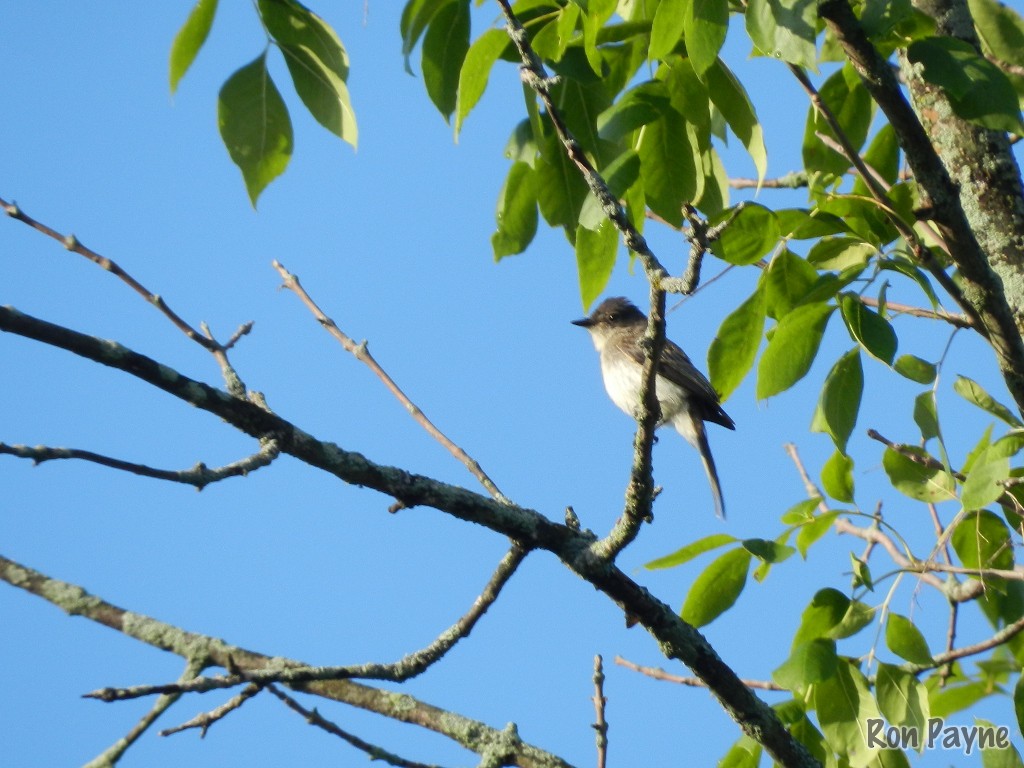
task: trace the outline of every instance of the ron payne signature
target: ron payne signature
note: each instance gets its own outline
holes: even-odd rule
[[[1010,727],[978,724],[972,725],[948,725],[943,718],[929,718],[924,728],[912,726],[887,726],[884,720],[879,718],[867,718],[865,739],[869,749],[913,749],[917,751],[934,749],[957,750],[969,756],[975,749],[1007,749],[1010,745]]]

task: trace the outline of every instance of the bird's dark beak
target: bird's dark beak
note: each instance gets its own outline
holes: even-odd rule
[[[590,317],[585,317],[580,319],[571,321],[572,324],[585,328],[589,328],[595,323]]]

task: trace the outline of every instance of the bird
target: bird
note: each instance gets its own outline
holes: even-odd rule
[[[661,413],[658,426],[669,424],[698,451],[712,492],[716,514],[724,519],[725,510],[721,487],[705,428],[705,422],[716,423],[731,430],[735,430],[735,421],[722,409],[719,394],[678,345],[666,338],[659,361],[655,387]],[[645,357],[642,341],[647,329],[647,316],[625,297],[612,297],[601,302],[589,316],[570,322],[587,330],[599,355],[604,386],[613,403],[620,409],[634,418],[641,399],[642,369]]]

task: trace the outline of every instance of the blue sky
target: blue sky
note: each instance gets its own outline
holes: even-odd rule
[[[189,5],[117,3],[100,11],[85,4],[10,4],[0,28],[4,141],[0,156],[0,196],[116,261],[194,325],[205,320],[222,339],[246,320],[256,325],[231,356],[240,374],[278,413],[314,434],[375,459],[475,489],[473,478],[415,424],[372,375],[325,334],[269,266],[281,260],[350,336],[367,341],[378,360],[437,425],[478,460],[510,498],[558,519],[571,504],[585,525],[603,534],[619,512],[628,473],[633,424],[606,400],[590,340],[568,321],[582,315],[572,250],[561,233],[542,229],[528,253],[494,264],[490,249],[495,200],[507,165],[501,149],[523,110],[517,70],[500,66],[456,145],[417,78],[403,72],[397,3],[353,3],[327,14],[352,56],[350,87],[361,134],[357,153],[323,130],[301,108],[278,57],[272,67],[295,123],[295,156],[253,210],[216,131],[216,93],[226,76],[261,53],[265,41],[248,3],[222,3],[210,40],[172,99],[167,86],[167,53]],[[264,653],[326,665],[393,660],[428,643],[468,608],[506,548],[500,537],[424,508],[388,515],[389,498],[338,483],[286,457],[248,477],[197,491],[74,461],[32,464],[1,457],[0,553],[124,607]],[[707,693],[652,681],[610,664],[616,653],[642,664],[669,666],[641,629],[626,630],[619,610],[544,552],[531,556],[479,627],[434,670],[405,686],[408,692],[499,728],[515,720],[524,739],[582,765],[593,763],[591,675],[594,653],[605,655],[612,762],[650,766],[713,763],[739,731]],[[738,431],[709,430],[730,514],[726,522],[715,519],[698,458],[675,434],[664,433],[654,454],[661,495],[654,520],[620,563],[664,600],[678,606],[702,564],[648,574],[641,564],[712,532],[773,538],[781,512],[803,498],[803,487],[782,446],[795,441],[813,474],[832,451],[826,437],[807,433],[821,375],[852,342],[835,321],[809,379],[768,403],[757,403],[749,380],[725,403]],[[58,610],[36,598],[4,586],[0,591],[5,633],[0,649],[0,752],[11,766],[82,764],[129,730],[148,703],[102,704],[79,696],[98,687],[171,681],[182,672],[180,660]],[[1,337],[0,362],[6,372],[0,441],[82,448],[164,468],[225,464],[256,450],[252,442],[212,418],[119,374],[16,337]],[[213,360],[110,275],[13,220],[0,221],[4,305],[101,337],[111,338],[206,382],[222,384]],[[803,563],[792,560],[746,590],[736,610],[706,628],[706,635],[741,676],[764,678],[784,660],[797,616],[818,586],[848,587],[849,553],[863,547],[832,536]],[[315,764],[365,759],[263,696],[213,727],[208,735],[147,736],[128,753],[124,766]],[[862,435],[868,425],[905,442],[918,435],[908,413],[919,388],[867,362],[865,403],[854,439],[858,501],[869,512],[880,498],[892,522],[928,541],[926,510],[886,489],[879,448]],[[771,176],[797,168],[807,102],[780,63],[748,57],[742,30],[733,28],[727,60],[744,82],[765,125]],[[753,269],[734,270],[669,315],[669,332],[700,364],[720,322],[757,280]],[[963,332],[955,338],[939,406],[948,405],[951,452],[962,458],[990,418],[959,403],[949,389],[954,372],[968,373],[1003,398],[991,355]],[[409,758],[448,765],[474,765],[473,757],[435,736],[318,700],[322,715]],[[891,603],[943,637],[944,605],[906,581]],[[901,350],[935,361],[949,337],[918,321],[900,320]],[[645,301],[647,283],[621,259],[607,293]],[[650,227],[647,235],[663,262],[679,271],[685,251],[679,235]],[[159,723],[169,728],[224,700],[213,694],[181,700]],[[724,152],[731,175],[754,175],[741,149]],[[801,205],[803,192],[764,194],[767,204]],[[962,626],[962,643],[985,638],[986,629],[974,620]],[[982,713],[996,722],[1013,722],[1007,701]],[[497,15],[487,4],[475,12],[474,34]],[[920,304],[915,294],[895,285],[891,298]],[[918,765],[946,765],[949,756],[927,755]],[[724,267],[710,258],[705,279]]]

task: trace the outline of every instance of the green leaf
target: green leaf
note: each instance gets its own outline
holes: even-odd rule
[[[261,17],[272,37],[281,45],[302,48],[319,61],[323,67],[334,73],[343,81],[347,81],[349,70],[349,58],[345,49],[333,28],[317,15],[295,0],[259,0],[258,6]]]
[[[905,726],[915,729],[920,733],[925,733],[929,716],[929,705],[927,689],[913,674],[889,664],[879,663],[876,676],[876,696],[881,712],[889,724],[896,727]]]
[[[755,166],[759,184],[764,178],[767,168],[767,155],[763,137],[763,131],[748,95],[740,82],[720,59],[704,73],[709,97],[725,119],[729,127],[745,147]]]
[[[575,247],[580,290],[583,306],[588,307],[602,293],[610,278],[615,264],[618,245],[618,230],[610,220],[606,219],[595,231],[581,225],[577,227]]]
[[[985,507],[999,499],[1005,492],[1004,482],[1010,477],[1010,468],[1008,458],[999,454],[995,448],[986,448],[972,464],[962,488],[961,501],[965,510],[977,510]]]
[[[177,33],[171,47],[169,72],[171,93],[175,93],[181,79],[190,67],[207,38],[212,25],[218,4],[217,0],[198,0],[184,24]]]
[[[795,504],[782,514],[781,518],[781,522],[786,525],[801,525],[815,519],[814,514],[823,501],[820,496],[815,496],[804,500]]]
[[[281,48],[293,80],[297,92],[309,111],[320,124],[355,148],[358,142],[358,130],[355,117],[346,83],[337,72],[329,68],[308,47],[282,44]]]
[[[538,203],[541,213],[550,226],[561,226],[574,235],[581,209],[589,191],[577,168],[568,157],[563,146],[556,136],[552,134],[544,137],[541,147],[541,161],[537,163],[535,180]]]
[[[913,414],[915,422],[919,428],[923,439],[927,441],[932,438],[941,436],[938,420],[934,390],[928,390],[916,396]]]
[[[870,591],[874,591],[874,585],[869,566],[865,561],[850,553],[851,564],[853,577],[852,582],[852,588],[855,590],[862,586],[866,587]]]
[[[948,685],[944,688],[929,689],[929,709],[932,717],[945,718],[952,714],[970,708],[993,692],[987,684],[979,682],[973,682],[961,685]]]
[[[854,664],[844,659],[839,659],[834,675],[815,685],[813,695],[819,723],[832,749],[845,755],[851,768],[861,768],[873,764],[881,751],[878,747],[868,748],[867,721],[881,717],[865,677]]]
[[[832,74],[819,90],[819,95],[838,121],[841,128],[855,150],[859,150],[866,139],[873,112],[873,103],[867,90],[858,77],[847,78],[845,68]],[[808,112],[803,145],[803,157],[807,171],[817,171],[840,176],[850,168],[849,160],[824,144],[815,134],[819,132],[833,139],[837,138],[816,109],[812,105]]]
[[[737,548],[725,553],[716,559],[696,578],[687,595],[680,614],[682,619],[697,628],[709,623],[733,605],[741,593],[745,585],[752,555],[743,548]]]
[[[715,63],[726,38],[729,18],[729,7],[728,0],[690,0],[684,4],[684,34],[688,56],[697,74],[702,75]]]
[[[772,259],[765,274],[765,287],[767,314],[776,319],[781,319],[803,300],[817,279],[817,271],[806,260],[786,249],[782,249]],[[780,233],[787,231],[780,226]]]
[[[835,640],[819,638],[795,646],[784,663],[772,672],[772,678],[778,685],[795,692],[805,691],[809,686],[827,679],[835,674],[838,663]]]
[[[906,378],[919,383],[927,385],[934,381],[937,371],[936,366],[929,362],[913,355],[905,354],[897,358],[894,365],[894,369]]]
[[[756,398],[761,399],[773,396],[791,387],[807,373],[817,353],[826,325],[834,307],[824,303],[800,305],[780,320],[761,358],[758,368]]]
[[[464,121],[474,106],[478,103],[486,88],[491,70],[509,44],[509,39],[506,31],[502,29],[488,29],[468,49],[460,71],[456,101],[455,133],[457,137]]]
[[[812,212],[805,209],[784,209],[776,210],[780,231],[785,238],[799,240],[814,239],[824,236],[847,232],[848,228],[840,217],[826,212],[819,208],[815,208]]]
[[[996,0],[967,0],[979,36],[984,45],[999,61],[1019,66],[1024,66],[1024,20],[1018,12]]]
[[[1011,570],[1014,564],[1014,554],[1013,545],[1009,530],[1001,518],[990,511],[982,510],[967,515],[954,530],[951,539],[953,547],[965,568]]]
[[[855,425],[861,402],[864,381],[859,349],[855,347],[840,358],[831,370],[826,378],[811,426],[812,431],[828,434],[833,440],[838,450],[845,453],[848,440]]]
[[[1019,730],[1024,733],[1024,675],[1018,677],[1017,683],[1015,685],[1013,695],[1013,702],[1015,714]]]
[[[1003,725],[997,726],[989,721],[974,717],[974,725],[988,737],[992,737],[992,745],[987,745],[980,750],[982,768],[1024,768],[1024,761],[1018,751],[1009,738],[1010,729]]]
[[[892,365],[898,343],[896,335],[888,321],[864,305],[856,294],[844,293],[839,302],[843,318],[852,338],[856,341],[871,355],[887,365]]]
[[[664,81],[652,80],[640,84],[630,89],[615,103],[597,116],[596,123],[599,136],[605,140],[616,141],[637,129],[662,117],[670,107],[669,93]]]
[[[885,636],[886,645],[894,653],[904,659],[913,663],[927,665],[932,663],[932,655],[923,634],[908,618],[896,613],[890,613],[886,623]]]
[[[755,291],[725,318],[709,348],[708,355],[708,368],[711,382],[723,401],[727,399],[743,380],[752,367],[761,341],[765,319],[765,294],[760,282]]]
[[[530,243],[536,234],[538,220],[536,191],[534,181],[534,172],[527,163],[521,161],[513,162],[500,193],[496,213],[496,230],[492,235],[491,240],[495,261],[510,255],[522,253]]]
[[[650,570],[675,567],[683,564],[706,552],[738,541],[735,537],[724,533],[710,535],[685,546],[673,553],[646,563],[644,567]]]
[[[292,127],[284,101],[266,69],[266,57],[265,52],[229,77],[220,90],[218,105],[218,118],[220,133],[231,158],[242,172],[249,197],[254,207],[259,196],[268,184],[285,170],[293,150]]]
[[[667,56],[680,41],[684,29],[685,9],[691,0],[661,0],[657,7],[652,23],[648,57],[652,59],[659,59]]]
[[[954,383],[954,391],[973,404],[993,415],[1013,427],[1022,428],[1024,424],[1009,408],[994,399],[980,384],[969,378],[959,375]]]
[[[933,503],[955,499],[955,479],[921,448],[904,445],[899,452],[887,447],[883,457],[883,466],[893,487],[908,497],[922,501]],[[928,460],[928,464],[908,458],[904,453],[912,453],[924,460]]]
[[[717,763],[717,768],[756,768],[760,765],[763,749],[760,744],[748,736],[742,735],[732,746],[726,754]]]
[[[930,37],[913,42],[906,50],[910,63],[923,65],[923,79],[944,89],[954,111],[960,117],[990,130],[1017,132],[1024,131],[1018,98],[1011,81],[997,66],[980,55],[970,43],[951,37]]]
[[[775,541],[757,538],[744,540],[742,543],[743,548],[759,559],[766,563],[776,564],[784,561],[793,555],[797,551],[792,547]]]
[[[794,637],[793,644],[794,648],[801,644],[819,638],[838,639],[835,633],[852,606],[851,600],[836,589],[826,588],[817,592],[802,613],[800,625]]]
[[[400,32],[403,40],[402,51],[404,58],[406,71],[411,75],[410,55],[430,21],[441,8],[458,0],[410,0],[404,7],[400,22]]]
[[[740,266],[754,263],[769,252],[778,241],[779,233],[774,214],[771,210],[755,203],[747,203],[732,218],[722,231],[720,237],[711,243],[711,250],[718,257],[732,264]],[[728,219],[732,212],[724,212],[716,218],[716,223]]]
[[[809,250],[807,260],[819,270],[830,270],[841,271],[853,266],[866,266],[870,260],[877,252],[876,247],[857,238],[842,236],[844,237],[824,237]]]
[[[806,559],[810,547],[824,536],[831,528],[840,511],[829,511],[814,517],[809,521],[801,524],[797,533],[795,544],[802,558]]]
[[[837,449],[826,462],[822,469],[821,478],[823,488],[830,496],[842,502],[852,503],[854,498],[854,483],[852,473],[854,463],[852,459]]]
[[[692,202],[698,195],[697,157],[691,142],[685,119],[673,109],[667,109],[662,118],[644,126],[640,132],[636,149],[641,159],[641,174],[648,206],[668,223],[678,226],[682,223],[682,206],[684,202]]]
[[[816,42],[817,3],[813,0],[750,0],[745,13],[746,27],[753,43],[762,54],[813,70],[817,70]]]
[[[447,122],[456,106],[458,88],[461,71],[469,48],[470,30],[469,0],[458,0],[444,6],[431,18],[425,33],[422,51],[422,66],[424,82],[428,95]]]

